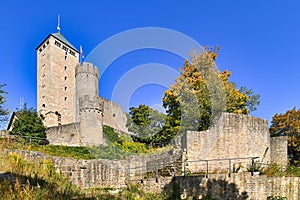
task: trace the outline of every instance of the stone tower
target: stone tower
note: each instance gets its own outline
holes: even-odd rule
[[[95,99],[98,95],[99,93],[98,88],[99,76],[99,72],[96,66],[95,65],[94,67],[92,63],[85,62],[77,65],[75,70],[76,88],[76,121],[80,121],[79,114],[79,99],[82,98],[82,99],[87,96],[91,99]]]
[[[78,63],[79,57],[79,51],[61,34],[58,28],[58,32],[50,34],[46,38],[36,49],[37,57],[37,111],[45,117],[44,123],[48,127],[57,126],[63,124],[68,124],[76,122],[76,108],[75,85],[75,68]]]
[[[76,83],[76,95],[77,101],[76,106],[76,120],[80,122],[80,133],[81,141],[87,146],[99,145],[104,144],[103,135],[103,102],[98,96],[98,91],[99,73],[97,67],[90,63],[85,62],[82,64],[77,64],[75,73]]]

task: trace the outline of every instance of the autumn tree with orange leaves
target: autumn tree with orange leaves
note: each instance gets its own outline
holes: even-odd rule
[[[296,108],[286,111],[286,113],[282,114],[275,114],[272,118],[272,120],[271,125],[269,130],[272,137],[281,136],[288,136],[288,155],[290,156],[290,160],[291,164],[298,166],[300,166],[300,109],[296,110]]]
[[[227,112],[241,114],[249,114],[251,111],[256,110],[257,105],[259,105],[259,95],[250,90],[245,87],[238,89],[235,83],[228,81],[232,73],[228,70],[220,71],[216,66],[215,61],[218,55],[219,47],[215,47],[213,48],[203,48],[200,53],[192,52],[190,57],[190,61],[185,60],[183,68],[180,69],[181,73],[180,75],[165,93],[163,99],[163,105],[167,111],[167,119],[164,134],[168,132],[173,135],[188,130],[206,130],[214,120],[219,116],[221,112]]]

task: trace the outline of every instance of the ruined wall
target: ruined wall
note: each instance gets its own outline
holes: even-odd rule
[[[199,132],[195,131],[188,131],[183,137],[183,148],[185,148],[187,152],[187,161],[196,160],[225,159],[234,158],[259,157],[259,161],[266,163],[270,162],[270,139],[267,120],[261,119],[246,115],[242,115],[227,113],[222,113],[222,114],[218,122],[208,130]],[[228,160],[224,163],[220,162],[215,165],[219,170],[228,170]],[[191,171],[195,171],[196,164],[190,163],[188,167]],[[235,162],[243,162],[241,160]]]
[[[249,173],[236,173],[229,177],[225,175],[211,175],[207,178],[199,176],[173,177],[162,177],[157,180],[153,179],[145,180],[142,185],[146,192],[147,191],[157,193],[163,192],[170,194],[174,191],[181,196],[182,199],[189,199],[187,198],[200,199],[209,196],[213,199],[246,199],[265,200],[271,196],[278,196],[285,197],[290,200],[296,200],[300,199],[300,190],[298,189],[300,186],[300,177],[270,177],[255,175],[253,176]]]
[[[13,152],[17,153],[23,156],[26,160],[40,164],[40,160],[46,159],[50,159],[53,163],[55,168],[59,171],[66,177],[74,184],[80,187],[85,188],[92,188],[99,187],[114,188],[112,187],[119,188],[126,187],[126,181],[125,183],[126,175],[126,165],[125,161],[119,160],[115,161],[111,160],[100,159],[94,160],[79,160],[71,158],[66,158],[51,156],[36,151],[16,150],[6,149],[6,151],[10,153]]]
[[[124,132],[128,132],[126,125],[127,120],[126,115],[123,111],[120,105],[119,105],[101,97],[98,97],[99,101],[103,102],[103,125],[106,125],[112,127],[117,130],[120,131]]]
[[[29,161],[39,164],[41,159],[48,159],[52,160],[56,169],[60,171],[74,184],[83,188],[92,188],[101,187],[118,188],[127,187],[127,183],[139,183],[146,190],[144,191],[159,193],[163,192],[169,194],[173,192],[177,193],[183,198],[192,198],[199,199],[205,196],[209,196],[213,199],[250,199],[265,200],[269,196],[280,196],[285,197],[290,200],[298,200],[300,197],[300,177],[268,177],[264,175],[257,175],[251,176],[251,172],[236,173],[232,173],[230,177],[226,174],[209,174],[207,178],[202,175],[196,176],[178,176],[174,177],[170,176],[166,177],[158,175],[158,178],[145,178],[146,174],[138,172],[141,160],[144,163],[162,159],[166,156],[169,157],[177,157],[172,152],[166,152],[156,155],[142,157],[136,156],[129,157],[127,160],[107,160],[103,159],[93,160],[81,160],[51,156],[38,152],[33,151],[5,149],[6,152],[10,153],[14,152],[20,154]],[[134,171],[141,176],[132,176],[131,170],[136,170]],[[140,182],[143,178],[143,183]]]
[[[288,159],[287,154],[288,154],[287,150],[288,142],[288,137],[286,136],[282,136],[278,137],[271,137],[270,140],[271,157],[271,161],[275,162],[280,165],[284,165],[288,164]]]
[[[80,124],[78,123],[72,123],[74,124],[69,124],[53,127],[47,128],[46,133],[47,140],[51,143],[49,144],[57,145],[76,146],[82,146],[82,144],[80,138],[79,129],[80,131]]]

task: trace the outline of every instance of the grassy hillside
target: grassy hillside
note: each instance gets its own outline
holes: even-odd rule
[[[108,199],[116,199],[120,200],[127,199],[131,200],[140,199],[151,200],[169,199],[168,197],[160,194],[151,194],[144,191],[137,185],[132,185],[125,189],[116,190],[112,188],[107,188],[81,189],[78,187],[73,185],[55,169],[50,160],[44,160],[39,163],[35,163],[29,162],[22,158],[22,156],[14,153],[10,154],[5,153],[3,148],[8,146],[9,143],[3,140],[0,143],[0,199],[7,200],[13,199],[20,200],[35,200],[55,199],[59,200],[72,199],[99,199],[103,200]],[[77,153],[79,153],[84,150],[80,149]]]

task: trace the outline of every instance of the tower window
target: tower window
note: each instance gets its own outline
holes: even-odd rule
[[[67,77],[65,75],[64,80],[67,80]]]
[[[66,92],[67,88],[67,87],[64,88]]]
[[[67,97],[64,97],[64,100],[67,101]]]
[[[66,67],[65,65],[64,70],[67,70],[67,66]]]
[[[70,49],[69,53],[74,56],[75,56],[75,53],[71,50]]]
[[[59,47],[61,46],[61,43],[57,42],[58,41],[55,41],[55,45]]]
[[[64,49],[67,53],[68,49],[66,46],[65,46],[63,46],[63,51]]]
[[[45,104],[42,104],[42,107],[45,108]]]

